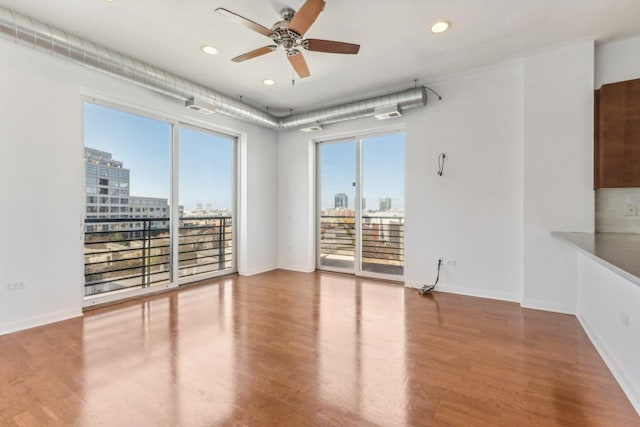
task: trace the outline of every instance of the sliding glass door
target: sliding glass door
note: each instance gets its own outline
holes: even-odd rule
[[[363,272],[397,276],[402,276],[404,272],[404,133],[394,133],[361,138],[361,179],[362,209],[360,218],[361,242],[361,267]]]
[[[165,284],[171,281],[170,238],[170,206],[172,129],[170,123],[86,102],[84,134],[85,232],[84,238],[85,298],[108,293],[120,293]]]
[[[90,305],[148,292],[149,288],[170,287],[235,271],[234,243],[235,239],[234,217],[235,195],[235,138],[167,119],[114,107],[93,100],[85,103],[84,144],[84,236],[85,304]]]
[[[183,283],[186,279],[199,280],[201,276],[212,273],[233,270],[233,252],[234,241],[233,237],[234,173],[234,140],[226,135],[221,135],[200,129],[182,126],[179,130],[179,237],[178,250],[179,256],[178,267],[179,277]]]
[[[356,252],[356,144],[355,140],[340,141],[326,142],[318,145],[318,198],[320,208],[318,225],[319,231],[318,268],[344,272],[353,272],[355,268]]]
[[[381,135],[363,136],[347,140],[320,142],[317,146],[317,177],[318,213],[317,230],[318,254],[317,265],[319,269],[383,278],[401,279],[404,273],[404,132],[394,132]]]

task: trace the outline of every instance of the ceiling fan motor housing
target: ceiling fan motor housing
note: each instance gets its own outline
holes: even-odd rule
[[[282,21],[279,21],[271,26],[272,33],[271,38],[277,45],[283,47],[287,52],[298,46],[303,46],[303,36],[288,28],[291,20],[295,14],[294,10],[290,8],[283,8],[281,11]]]

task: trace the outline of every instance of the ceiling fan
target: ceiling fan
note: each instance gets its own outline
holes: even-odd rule
[[[293,68],[301,79],[310,76],[309,69],[300,49],[317,52],[348,54],[357,54],[360,46],[356,44],[317,39],[304,39],[304,35],[315,21],[324,8],[325,0],[307,0],[297,12],[287,7],[281,10],[282,21],[276,22],[270,29],[224,8],[217,8],[216,12],[234,21],[271,39],[274,44],[261,47],[238,56],[232,59],[233,62],[241,62],[261,56],[276,51],[280,46],[286,51],[287,57]]]

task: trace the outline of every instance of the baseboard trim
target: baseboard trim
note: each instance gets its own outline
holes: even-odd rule
[[[315,267],[300,266],[284,264],[280,264],[278,268],[284,270],[306,273],[311,273],[315,271]]]
[[[576,315],[576,310],[565,306],[539,301],[528,299],[523,299],[520,305],[524,308],[535,309],[539,310],[559,313],[564,314]]]
[[[620,386],[639,416],[640,414],[640,391],[617,361],[615,357],[608,351],[596,333],[591,327],[588,321],[583,316],[577,315],[577,318],[583,329],[594,346]]]
[[[275,265],[271,265],[267,266],[249,269],[242,271],[238,271],[239,276],[252,276],[258,274],[264,273],[278,269],[279,268]]]
[[[485,291],[476,289],[456,287],[438,284],[435,290],[437,291],[454,294],[489,299],[511,302],[519,302],[519,298],[510,295],[496,292]],[[425,285],[424,284],[410,281],[405,282],[405,287],[413,288],[417,289]]]
[[[66,320],[77,317],[81,317],[83,314],[81,308],[77,308],[79,309],[67,310],[53,313],[13,322],[0,325],[0,335],[3,335],[53,323]]]

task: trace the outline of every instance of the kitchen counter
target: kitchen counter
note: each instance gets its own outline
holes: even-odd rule
[[[555,232],[551,234],[593,259],[595,261],[638,286],[640,286],[640,234],[612,233]]]

